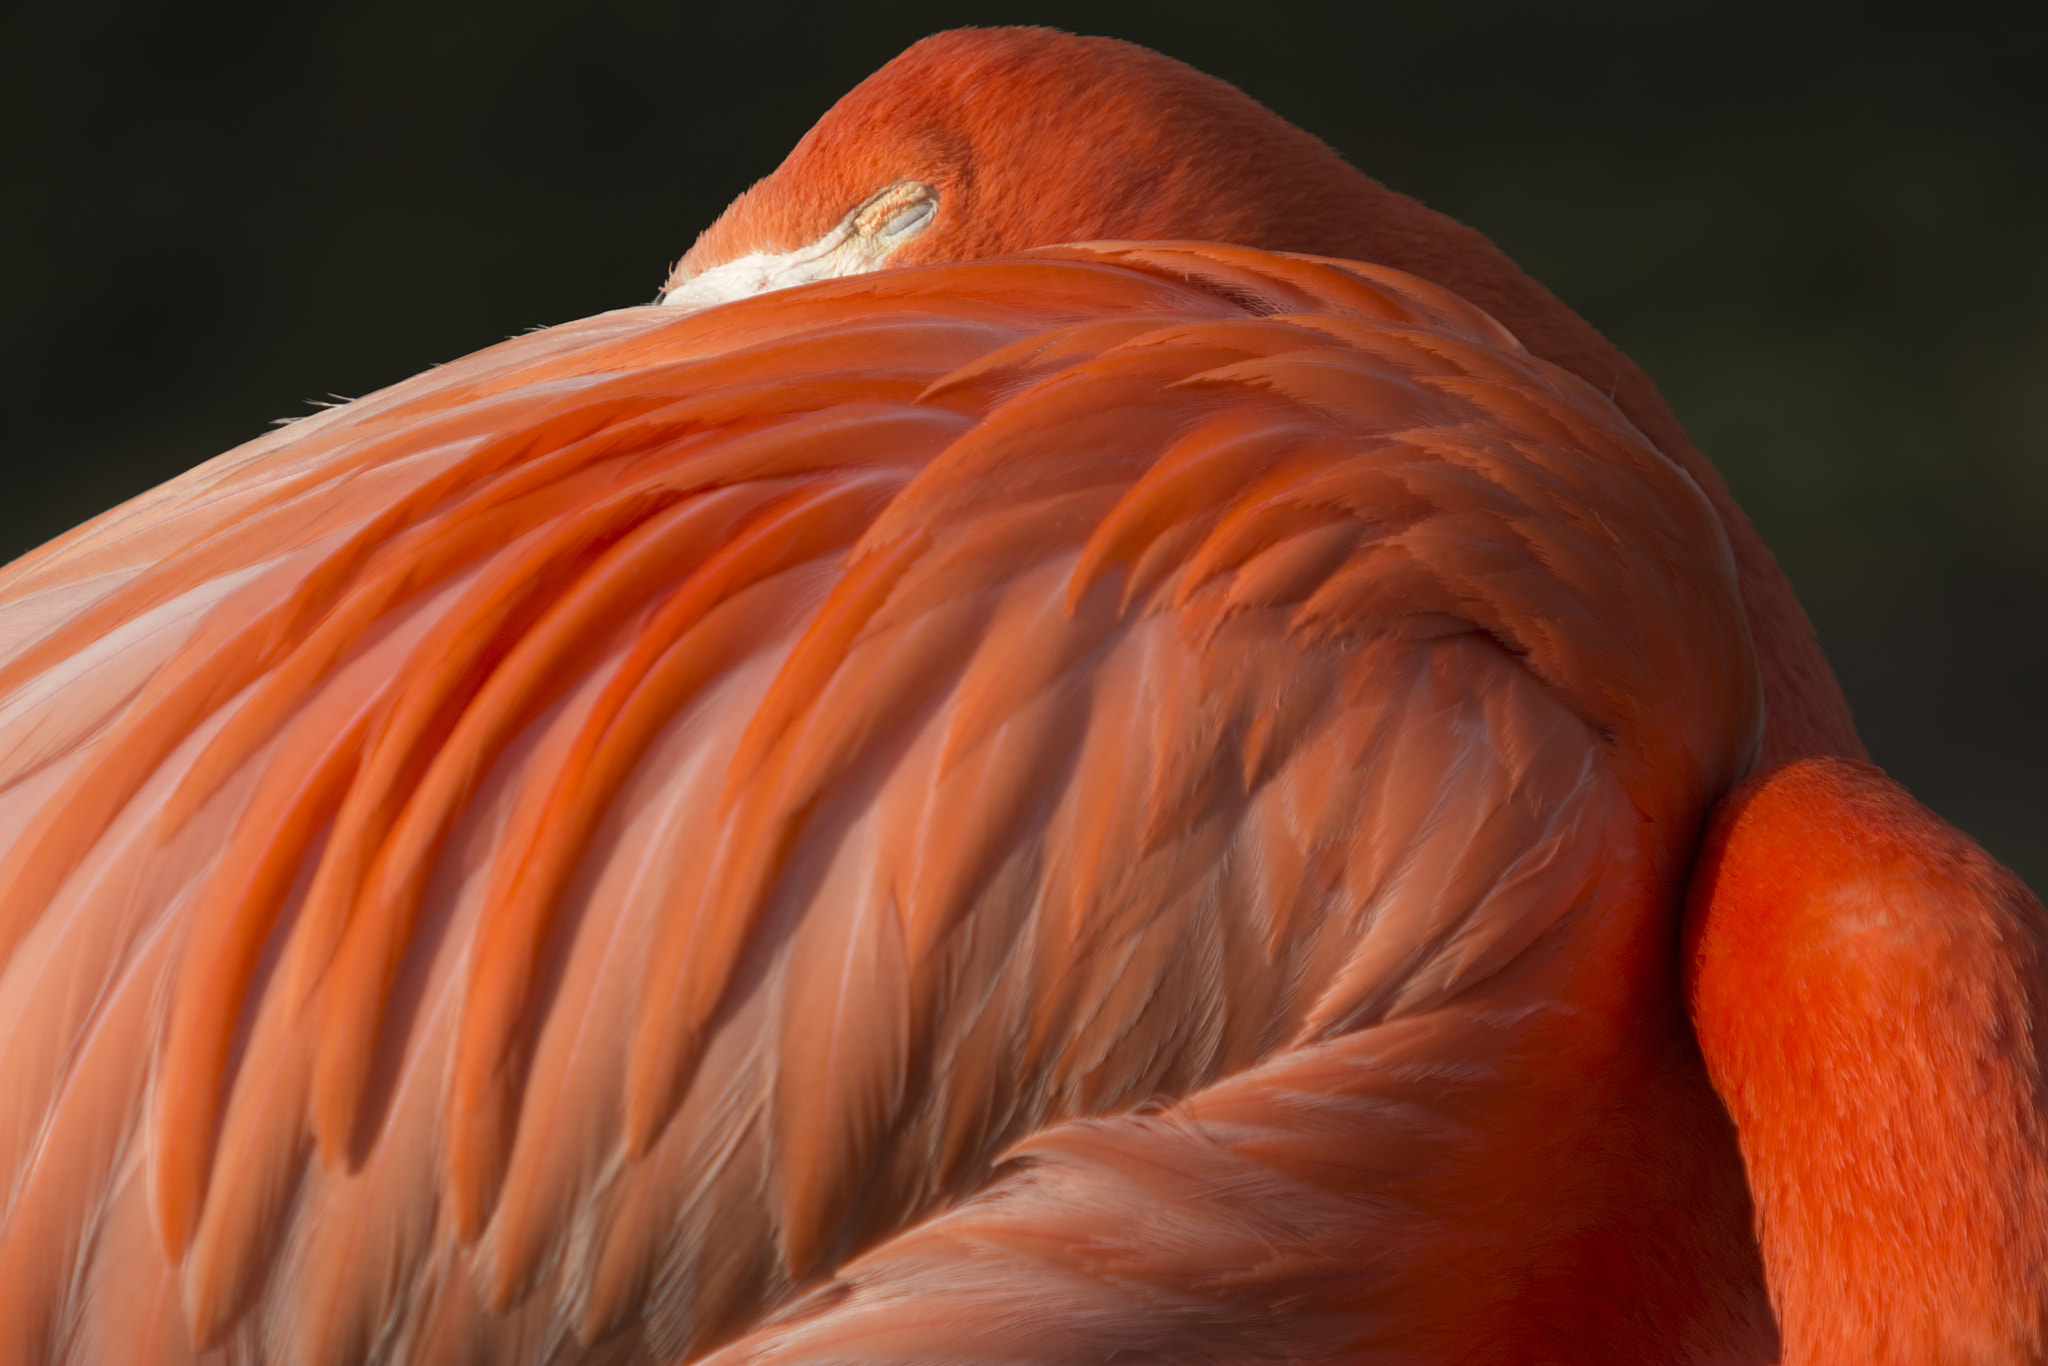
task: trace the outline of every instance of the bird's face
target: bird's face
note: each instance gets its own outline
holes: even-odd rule
[[[659,300],[667,305],[700,306],[890,266],[974,259],[1067,242],[1116,239],[1201,240],[1340,255],[1354,251],[1375,188],[1327,148],[1232,87],[1165,57],[1127,44],[1032,28],[948,32],[918,44],[849,93],[802,139],[781,167],[739,197],[678,263]]]
[[[820,280],[860,274],[877,269],[934,226],[941,202],[937,187],[923,180],[905,177],[884,186],[851,208],[829,230],[789,250],[753,249],[686,274],[687,258],[665,287],[660,302],[666,306],[703,306]]]

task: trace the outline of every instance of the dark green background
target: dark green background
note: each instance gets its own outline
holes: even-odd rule
[[[1814,617],[1877,759],[2041,887],[2048,886],[2048,646],[2048,166],[2042,48],[2025,35],[1950,8],[1937,18],[1731,5],[845,5],[512,4],[277,6],[258,12],[138,3],[18,6],[0,25],[0,246],[5,314],[2,559],[332,393],[356,395],[520,330],[646,299],[701,225],[783,152],[837,95],[918,35],[961,22],[1041,22],[1149,43],[1239,84],[1382,179],[1480,227],[1647,366],[1776,548]]]

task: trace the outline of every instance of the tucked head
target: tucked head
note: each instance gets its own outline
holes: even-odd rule
[[[664,303],[707,303],[888,265],[972,259],[1072,241],[1112,239],[1193,239],[1335,255],[1356,255],[1373,195],[1384,193],[1323,144],[1226,83],[1137,45],[1033,27],[942,32],[913,46],[842,98],[798,144],[780,168],[738,198],[679,262],[665,289]]]
[[[737,199],[676,266],[663,302],[711,303],[882,266],[959,261],[1069,242],[1110,239],[1218,241],[1369,262],[1422,276],[1490,312],[1534,354],[1574,372],[1604,394],[1706,491],[1730,532],[1765,666],[1770,715],[1766,764],[1810,752],[1863,753],[1845,706],[1787,582],[1713,468],[1694,449],[1647,375],[1477,232],[1367,178],[1325,145],[1226,83],[1132,44],[1029,27],[945,32],[913,46],[839,101],[772,174]]]

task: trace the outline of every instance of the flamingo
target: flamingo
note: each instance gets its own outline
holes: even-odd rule
[[[1642,372],[1477,234],[1383,188],[1233,88],[1140,47],[1028,28],[938,34],[859,85],[697,240],[651,305],[526,335],[243,445],[0,570],[0,1360],[12,1362],[1352,1361],[2039,1362],[2048,1297],[2047,918],[2026,887],[1870,766],[1789,584]]]

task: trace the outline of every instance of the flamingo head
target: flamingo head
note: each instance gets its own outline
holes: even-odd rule
[[[680,260],[662,292],[665,305],[702,305],[886,266],[965,260],[1067,242],[1113,239],[1205,240],[1341,256],[1353,248],[1377,187],[1332,150],[1234,88],[1163,55],[1118,40],[1074,36],[1040,27],[945,31],[911,47],[840,100],[802,139],[779,168],[739,197]]]

